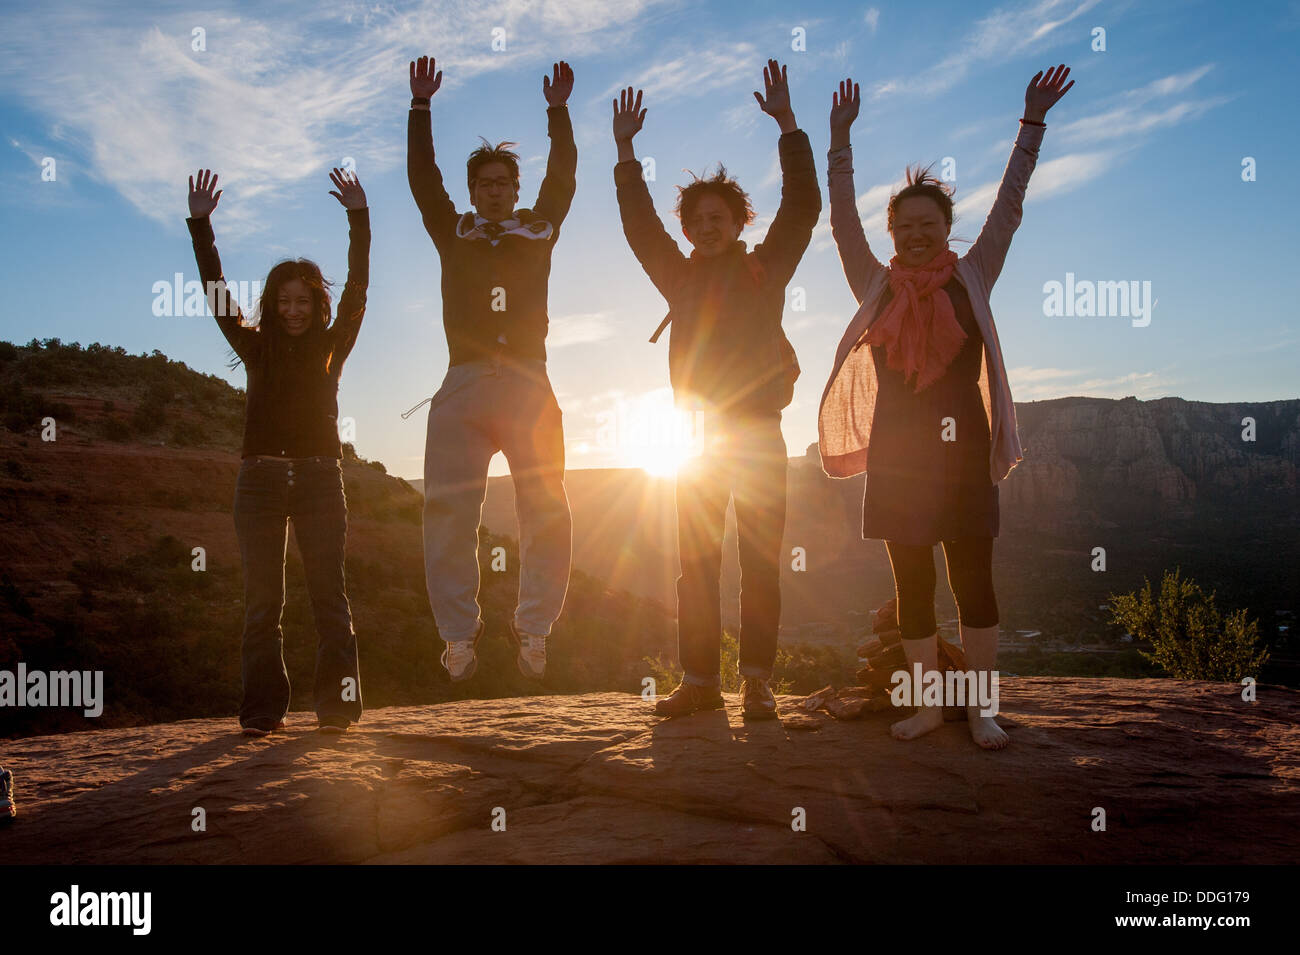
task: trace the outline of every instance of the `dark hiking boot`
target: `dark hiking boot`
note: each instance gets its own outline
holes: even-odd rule
[[[262,719],[254,719],[241,726],[241,731],[244,736],[260,738],[270,735],[271,733],[285,730],[286,724],[284,720],[274,721]]]
[[[776,717],[776,701],[767,681],[756,677],[748,677],[744,679],[742,688],[743,714],[745,718],[754,719],[770,719]]]
[[[657,701],[655,705],[655,713],[668,717],[686,716],[697,711],[723,709],[725,704],[717,686],[702,687],[684,682],[668,697]]]
[[[337,716],[324,716],[318,718],[318,732],[328,735],[340,735],[346,733],[352,722],[345,717]]]
[[[284,722],[265,719],[253,719],[241,725],[241,731],[244,736],[259,738],[267,736],[275,731],[284,729]]]

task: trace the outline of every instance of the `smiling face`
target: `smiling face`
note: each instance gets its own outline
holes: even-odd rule
[[[704,194],[697,202],[682,223],[684,234],[701,256],[713,256],[721,254],[737,240],[743,226],[736,221],[726,202],[717,194]]]
[[[301,279],[295,278],[281,285],[277,298],[277,307],[282,327],[289,335],[296,336],[302,335],[310,328],[313,317],[313,303],[310,289]]]
[[[898,201],[895,213],[893,236],[896,252],[903,266],[910,268],[921,267],[947,248],[947,241],[951,228],[937,202],[927,196],[912,196]]]
[[[505,163],[499,162],[491,162],[483,165],[477,170],[471,194],[471,201],[479,215],[491,221],[499,222],[512,217],[519,195],[515,181]]]

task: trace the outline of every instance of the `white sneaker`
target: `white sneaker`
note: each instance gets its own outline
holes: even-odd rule
[[[442,664],[449,672],[452,682],[460,682],[470,679],[476,671],[477,665],[477,659],[475,649],[478,637],[482,632],[482,623],[474,640],[445,641],[445,648],[440,659]]]
[[[531,679],[543,679],[546,663],[546,645],[547,637],[529,634],[517,630],[511,622],[510,629],[518,647],[517,665],[522,675]]]

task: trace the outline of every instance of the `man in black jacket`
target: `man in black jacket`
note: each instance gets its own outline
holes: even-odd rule
[[[721,627],[719,582],[726,508],[734,498],[742,582],[739,665],[745,716],[763,718],[777,715],[770,682],[775,659],[780,616],[780,553],[786,513],[786,448],[781,429],[781,410],[790,402],[798,365],[780,326],[786,289],[809,242],[822,206],[810,144],[791,110],[785,69],[772,59],[764,71],[766,96],[754,93],[759,105],[780,125],[779,153],[783,175],[781,204],[763,242],[750,253],[738,234],[754,218],[747,196],[720,166],[717,175],[682,188],[678,205],[683,231],[694,248],[687,259],[658,219],[631,144],[643,121],[642,93],[628,88],[614,104],[613,128],[618,151],[615,179],[623,229],[634,254],[671,308],[659,331],[671,321],[669,364],[675,400],[704,419],[705,450],[678,473],[676,489],[680,575],[677,581],[679,652],[685,678],[675,692],[655,705],[666,717],[722,707],[719,670]]]
[[[521,561],[518,605],[508,630],[518,649],[517,665],[527,677],[543,677],[548,634],[563,605],[569,579],[572,543],[570,513],[563,480],[565,467],[562,415],[546,372],[547,295],[551,256],[576,188],[576,147],[566,105],[574,75],[567,62],[555,63],[552,76],[543,78],[551,146],[546,173],[533,209],[515,209],[519,196],[518,157],[504,143],[475,150],[466,166],[473,213],[458,214],[446,191],[433,149],[430,101],[442,82],[432,57],[410,63],[412,101],[408,121],[408,179],[414,197],[442,262],[443,319],[449,350],[449,369],[441,387],[431,400],[425,451],[423,524],[427,591],[440,635],[447,645],[441,660],[455,682],[471,678],[477,666],[475,646],[484,629],[479,604],[478,530],[490,459],[498,450],[505,453],[515,487]]]

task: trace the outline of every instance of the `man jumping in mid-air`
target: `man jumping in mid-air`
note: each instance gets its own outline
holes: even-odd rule
[[[517,608],[509,627],[521,673],[538,680],[544,675],[547,637],[563,606],[569,580],[572,544],[571,517],[564,485],[565,455],[561,412],[546,371],[547,297],[551,255],[576,188],[576,147],[566,103],[573,87],[573,71],[561,60],[543,81],[551,146],[546,173],[533,209],[515,209],[519,196],[518,157],[507,142],[474,150],[467,161],[467,180],[474,211],[458,214],[446,191],[433,149],[430,104],[443,79],[431,57],[410,63],[411,105],[408,122],[408,182],[442,264],[443,321],[449,350],[449,368],[440,390],[431,398],[425,451],[423,527],[427,589],[438,632],[447,645],[441,659],[455,682],[470,679],[477,667],[475,646],[484,629],[479,604],[478,532],[490,458],[499,450],[506,456],[515,488],[520,537],[520,582]]]
[[[724,171],[680,189],[678,208],[684,234],[694,248],[688,259],[658,219],[631,144],[642,123],[641,92],[627,88],[614,103],[613,130],[618,151],[615,179],[624,232],[643,269],[668,302],[672,329],[669,348],[670,377],[676,401],[701,417],[707,447],[677,476],[676,495],[680,573],[677,583],[678,641],[684,680],[674,693],[656,704],[657,713],[671,717],[722,707],[719,667],[721,628],[719,582],[727,501],[734,498],[742,584],[739,657],[744,712],[747,717],[775,718],[777,705],[769,685],[775,661],[780,614],[780,554],[786,514],[787,452],[781,429],[781,410],[790,403],[799,365],[781,327],[785,291],[808,244],[822,206],[809,138],[795,123],[784,68],[772,59],[764,72],[766,97],[754,93],[760,107],[777,121],[781,130],[778,147],[783,176],[781,204],[764,240],[750,253],[738,235],[754,217],[747,195]]]

